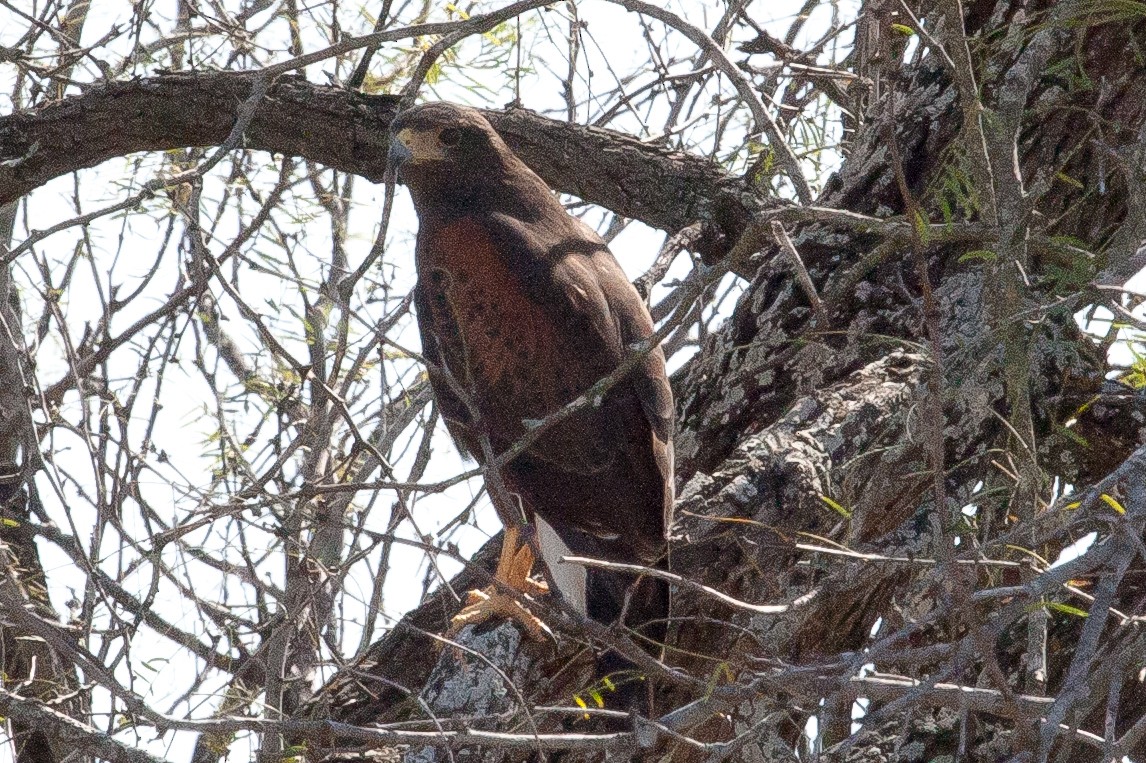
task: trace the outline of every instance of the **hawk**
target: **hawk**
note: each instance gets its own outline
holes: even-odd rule
[[[510,449],[534,427],[608,377],[655,332],[650,313],[599,234],[566,211],[549,187],[513,153],[478,110],[445,103],[430,103],[402,112],[391,126],[391,160],[412,197],[418,217],[415,305],[431,385],[447,428],[461,449],[481,462]],[[663,581],[636,578],[594,569],[583,572],[582,591],[574,580],[565,582],[556,562],[560,544],[579,555],[632,564],[663,565],[673,500],[673,402],[661,348],[654,347],[622,378],[586,407],[555,424],[499,470],[505,491],[489,491],[506,530],[496,578],[531,596],[544,592],[544,585],[530,579],[534,551],[520,528],[536,526],[541,550],[562,593],[594,620],[613,625],[625,610],[626,625],[662,641],[669,594]],[[468,594],[469,606],[454,619],[454,627],[496,616],[514,617],[535,637],[545,626],[513,599],[493,588]]]

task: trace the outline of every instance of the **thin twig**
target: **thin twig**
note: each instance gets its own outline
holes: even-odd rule
[[[771,228],[775,240],[787,257],[790,265],[795,270],[798,282],[811,304],[816,320],[820,328],[829,328],[830,320],[827,310],[816,289],[799,253],[784,228],[782,223],[778,221],[772,221]]]
[[[609,0],[629,10],[652,17],[680,32],[708,55],[717,69],[727,76],[752,113],[755,124],[755,131],[766,133],[771,147],[776,153],[779,161],[795,190],[801,205],[811,205],[814,197],[801,168],[799,161],[776,122],[768,111],[753,85],[729,58],[722,48],[705,32],[663,7],[637,0]]]
[[[786,604],[770,605],[762,605],[745,602],[712,588],[667,571],[635,564],[620,563],[578,556],[567,556],[561,558],[561,562],[620,572],[625,572],[665,580],[686,589],[698,592],[715,599],[735,608],[759,614],[781,614],[806,605],[814,599],[818,592],[814,590]]]

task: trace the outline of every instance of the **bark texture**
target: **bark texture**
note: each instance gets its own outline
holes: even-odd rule
[[[1050,5],[971,3],[964,19],[988,111],[1004,115],[1016,97],[1024,117],[1018,136],[1018,172],[1038,205],[998,224],[1023,230],[1030,288],[1016,304],[998,293],[1013,263],[998,229],[972,240],[899,240],[825,221],[799,225],[792,237],[830,313],[830,325],[814,322],[812,307],[781,255],[768,249],[733,317],[676,380],[678,404],[679,539],[672,553],[675,573],[742,600],[789,604],[779,615],[748,612],[681,585],[674,600],[675,628],[658,686],[662,725],[698,741],[689,744],[660,729],[651,749],[681,759],[779,760],[792,755],[807,717],[819,716],[825,760],[1011,760],[1039,754],[1098,761],[1104,732],[1133,756],[1146,752],[1136,733],[1143,692],[1132,657],[1135,627],[1092,609],[1089,620],[1058,611],[1049,617],[1046,694],[1028,694],[1028,631],[1037,628],[1038,591],[1059,599],[1045,574],[1034,583],[1019,546],[1049,559],[1088,530],[1105,526],[1099,488],[1086,493],[1080,510],[1044,507],[1026,514],[1013,474],[997,459],[1014,449],[1015,354],[1024,359],[1039,472],[1082,486],[1141,479],[1142,396],[1105,378],[1103,350],[1074,323],[1073,313],[1086,303],[1086,284],[1099,272],[1127,273],[1137,258],[1135,171],[1111,169],[1101,154],[1135,155],[1143,126],[1146,78],[1113,62],[1108,51],[1127,49],[1146,31],[1140,23],[1088,24]],[[844,168],[817,205],[883,218],[908,212],[904,189],[932,220],[941,220],[952,204],[950,176],[967,172],[963,103],[945,62],[931,56],[884,72],[886,95],[870,108]],[[382,656],[421,636],[401,628],[381,643],[351,684],[336,680],[318,700],[334,717],[381,722],[418,717],[383,685],[423,686],[431,666],[389,662]],[[1100,530],[1095,555],[1071,571],[1092,582],[1123,612],[1138,612],[1143,559],[1121,556],[1118,539],[1140,537],[1143,505],[1125,506],[1129,518],[1117,529]],[[565,704],[584,693],[590,673],[563,668],[538,660],[525,684],[538,704]],[[928,422],[939,378],[945,505],[936,507]],[[928,344],[924,273],[937,307],[939,359]],[[872,700],[864,730],[850,737],[850,703],[860,696]],[[1093,736],[1049,735],[1041,717],[1077,725]],[[938,561],[943,533],[960,536],[958,556]],[[433,601],[410,617],[424,628],[443,605]],[[1098,258],[1060,247],[1062,241],[1083,242]],[[1048,25],[1039,33],[1018,33],[1032,16]],[[897,679],[869,676],[862,666],[870,662]],[[973,523],[959,514],[967,503],[979,509]],[[998,255],[963,259],[970,248]],[[1012,168],[996,164],[1000,187]],[[502,726],[523,729],[521,712]],[[965,200],[970,224],[981,215]],[[920,271],[912,249],[927,257]],[[1107,705],[1116,686],[1122,702]],[[1092,651],[1075,659],[1079,642]],[[1101,123],[1102,146],[1091,139]]]
[[[259,75],[255,73],[199,72],[177,73],[93,87],[81,97],[70,98],[36,109],[0,116],[0,204],[12,202],[55,177],[131,153],[221,144],[228,136]],[[700,220],[713,222],[699,246],[715,260],[724,254],[742,231],[751,213],[744,203],[764,203],[742,195],[741,184],[708,161],[604,129],[568,124],[520,110],[484,112],[509,144],[553,188],[672,232]],[[384,178],[389,141],[388,128],[400,101],[396,96],[355,93],[283,74],[267,88],[244,135],[245,147],[300,157],[377,182]]]

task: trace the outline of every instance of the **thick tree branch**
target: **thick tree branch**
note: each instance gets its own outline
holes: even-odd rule
[[[96,86],[81,95],[36,109],[0,116],[0,204],[20,198],[53,178],[130,153],[222,144],[261,73],[204,72],[173,74]],[[672,233],[699,220],[716,224],[697,246],[711,256],[719,256],[741,232],[756,204],[741,182],[707,160],[655,145],[612,131],[554,121],[524,110],[486,113],[511,147],[556,190],[569,193]],[[245,134],[244,147],[305,158],[380,183],[385,170],[389,123],[398,108],[399,96],[363,94],[309,83],[297,77],[280,76],[267,90]]]
[[[69,748],[72,753],[92,753],[111,763],[164,763],[163,759],[157,758],[141,750],[129,747],[88,725],[55,710],[40,701],[16,694],[0,686],[0,713],[15,722],[42,729],[53,736],[53,741]]]

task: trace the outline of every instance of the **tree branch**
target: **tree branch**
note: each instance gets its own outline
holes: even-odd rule
[[[263,72],[199,72],[172,74],[95,86],[80,96],[0,117],[0,204],[13,201],[56,177],[130,153],[222,144],[234,128],[236,117]],[[716,226],[697,246],[708,257],[720,257],[750,219],[752,199],[741,182],[706,159],[652,145],[618,132],[554,121],[521,109],[485,113],[509,144],[551,187],[672,233],[700,220]],[[281,76],[269,86],[245,133],[244,147],[299,157],[378,182],[383,181],[389,140],[388,127],[399,106],[399,96],[362,94],[310,83],[294,76]]]

